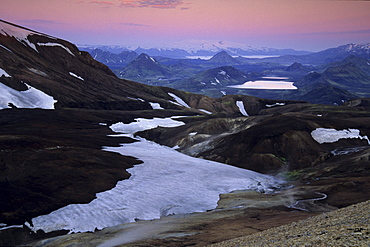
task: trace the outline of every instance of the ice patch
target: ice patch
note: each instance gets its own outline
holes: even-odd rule
[[[176,95],[172,93],[168,93],[170,96],[174,98],[176,102],[171,101],[171,103],[177,104],[178,105],[183,106],[187,108],[191,108],[186,102]]]
[[[238,106],[239,110],[240,111],[242,115],[247,116],[249,116],[244,107],[244,105],[243,101],[236,101],[236,105]]]
[[[57,101],[52,97],[39,90],[28,85],[28,90],[24,91],[18,91],[11,88],[1,83],[0,84],[0,89],[1,93],[0,98],[0,109],[10,108],[9,103],[10,103],[19,108],[35,108],[50,109],[54,109],[54,105]]]
[[[370,141],[368,137],[366,136],[361,136],[360,134],[360,130],[356,129],[340,130],[325,128],[317,128],[317,129],[311,132],[311,135],[314,140],[321,144],[324,143],[333,143],[341,139],[351,139],[355,138],[364,139],[368,141],[368,142],[370,146]]]
[[[54,47],[52,46],[56,47],[54,46],[60,47],[64,49],[70,54],[73,56],[75,56],[71,51],[70,49],[61,44],[57,43],[47,42],[49,43],[37,43],[38,46],[49,46]]]
[[[72,72],[69,72],[70,75],[74,77],[83,81],[84,81],[84,78],[81,77]]]

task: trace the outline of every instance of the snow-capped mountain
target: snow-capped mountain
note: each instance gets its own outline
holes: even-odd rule
[[[307,54],[310,52],[300,51],[296,51],[292,49],[280,49],[265,47],[261,47],[253,46],[248,44],[228,41],[223,41],[201,40],[185,40],[187,41],[175,42],[169,47],[174,48],[180,48],[186,51],[191,54],[198,54],[204,52],[208,52],[217,53],[221,51],[226,51],[232,55],[251,55],[256,54],[260,55],[264,54],[275,55],[290,55]]]
[[[291,49],[280,49],[264,47],[257,47],[246,44],[234,42],[224,41],[193,40],[187,40],[185,41],[177,42],[161,47],[136,47],[114,46],[105,46],[107,45],[98,46],[80,45],[79,48],[83,50],[91,52],[93,50],[98,48],[105,51],[109,51],[113,53],[119,53],[122,51],[129,50],[134,51],[139,54],[141,53],[145,53],[151,56],[161,56],[173,58],[184,58],[194,56],[212,56],[222,51],[227,51],[230,55],[235,56],[262,55],[303,55],[308,54],[311,52],[303,51],[298,51]]]

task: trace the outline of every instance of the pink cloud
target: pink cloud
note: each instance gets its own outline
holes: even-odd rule
[[[90,1],[90,3],[98,4],[109,5],[113,5],[114,3],[113,2],[103,1]]]
[[[118,0],[121,2],[121,6],[126,7],[149,7],[154,8],[171,9],[175,8],[183,4],[183,1],[181,0]]]

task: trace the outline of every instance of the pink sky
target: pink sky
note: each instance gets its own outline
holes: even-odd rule
[[[370,1],[301,0],[2,0],[0,11],[1,19],[68,40],[76,44],[96,44],[150,47],[166,46],[173,42],[184,40],[209,40],[237,42],[259,47],[263,46],[277,48],[290,48],[313,51],[317,51],[349,43],[370,43]]]

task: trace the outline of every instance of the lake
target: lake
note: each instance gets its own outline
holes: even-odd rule
[[[286,81],[284,81],[290,78],[284,77],[262,77],[261,80],[251,81],[250,81],[243,83],[245,84],[228,86],[228,87],[242,89],[262,89],[267,90],[265,89],[276,90],[294,90],[298,88],[293,85],[294,82]]]

